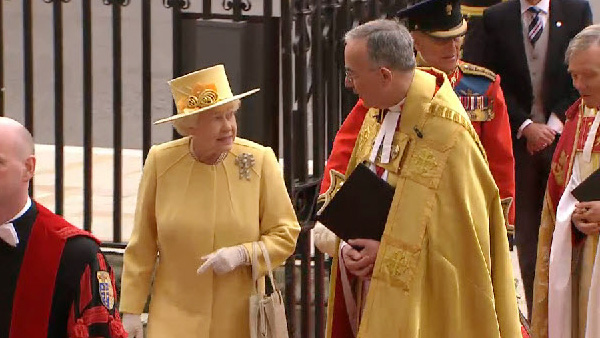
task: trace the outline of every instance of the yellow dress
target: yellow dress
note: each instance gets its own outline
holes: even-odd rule
[[[516,338],[521,336],[519,319],[504,219],[497,188],[486,163],[484,151],[468,118],[445,75],[429,68],[428,72],[417,70],[406,98],[397,133],[393,145],[396,158],[388,165],[377,164],[390,171],[389,182],[395,186],[395,193],[376,261],[358,331],[358,338],[399,337],[403,338],[486,337]],[[372,108],[365,118],[346,172],[348,176],[357,164],[368,158],[379,124],[376,118],[378,111]],[[338,302],[334,278],[330,298],[328,337],[339,338],[331,329],[336,312],[333,307]],[[332,279],[337,275],[337,256],[333,264]]]
[[[189,137],[154,146],[148,155],[139,189],[133,232],[125,252],[120,311],[130,313],[141,313],[150,291],[152,295],[149,313],[148,338],[178,337],[227,338],[249,337],[249,299],[252,287],[251,267],[243,266],[219,277],[211,271],[197,276],[196,270],[202,262],[200,258],[220,248],[244,244],[252,258],[251,242],[263,240],[275,267],[293,253],[300,229],[275,156],[271,149],[237,137],[232,149],[221,164],[208,165],[195,161],[189,153]],[[249,179],[240,176],[241,170],[235,160],[244,154],[254,157],[255,164],[248,169]],[[265,270],[263,257],[259,255],[261,270]]]

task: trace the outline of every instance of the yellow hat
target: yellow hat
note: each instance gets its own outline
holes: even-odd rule
[[[177,114],[169,117],[158,120],[155,124],[167,122],[197,114],[215,108],[258,92],[259,88],[240,94],[233,96],[223,64],[211,67],[196,71],[174,79],[168,82],[170,86],[177,110]]]

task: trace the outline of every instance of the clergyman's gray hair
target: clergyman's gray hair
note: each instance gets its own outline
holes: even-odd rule
[[[570,42],[566,50],[565,55],[565,62],[568,66],[568,64],[572,55],[578,52],[586,50],[594,45],[600,45],[600,24],[595,24],[587,27],[577,34]]]
[[[414,69],[416,65],[413,46],[413,38],[405,27],[395,20],[383,19],[378,19],[358,26],[347,32],[344,39],[346,43],[351,40],[366,39],[369,58],[372,63],[378,66],[388,67],[395,70],[406,71]]]

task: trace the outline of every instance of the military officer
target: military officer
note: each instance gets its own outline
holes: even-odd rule
[[[414,39],[418,65],[434,67],[446,73],[455,91],[467,113],[486,151],[491,172],[499,189],[505,214],[507,228],[511,229],[514,222],[514,207],[513,203],[515,192],[514,160],[509,120],[505,100],[500,85],[500,78],[490,70],[460,60],[460,54],[467,28],[461,12],[461,8],[458,0],[437,0],[423,2],[399,12],[398,17],[407,19],[407,25]]]

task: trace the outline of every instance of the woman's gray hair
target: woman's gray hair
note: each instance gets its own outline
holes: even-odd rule
[[[189,135],[191,131],[192,128],[196,126],[198,118],[198,117],[200,113],[198,113],[190,116],[173,120],[173,126],[176,130],[178,134],[184,137]]]
[[[586,50],[594,45],[600,45],[600,24],[595,24],[587,27],[577,34],[570,42],[566,50],[565,55],[565,62],[568,66],[571,56],[578,52]]]
[[[185,137],[190,135],[193,128],[197,125],[199,116],[202,114],[213,112],[219,112],[232,110],[235,111],[239,110],[241,104],[241,100],[235,100],[210,110],[204,112],[191,115],[190,116],[174,120],[173,121],[173,126],[180,135]]]
[[[369,58],[374,65],[388,67],[395,70],[406,71],[414,69],[416,65],[413,46],[413,40],[408,30],[396,20],[382,19],[378,19],[358,26],[347,32],[344,38],[345,43],[351,40],[366,39]]]

